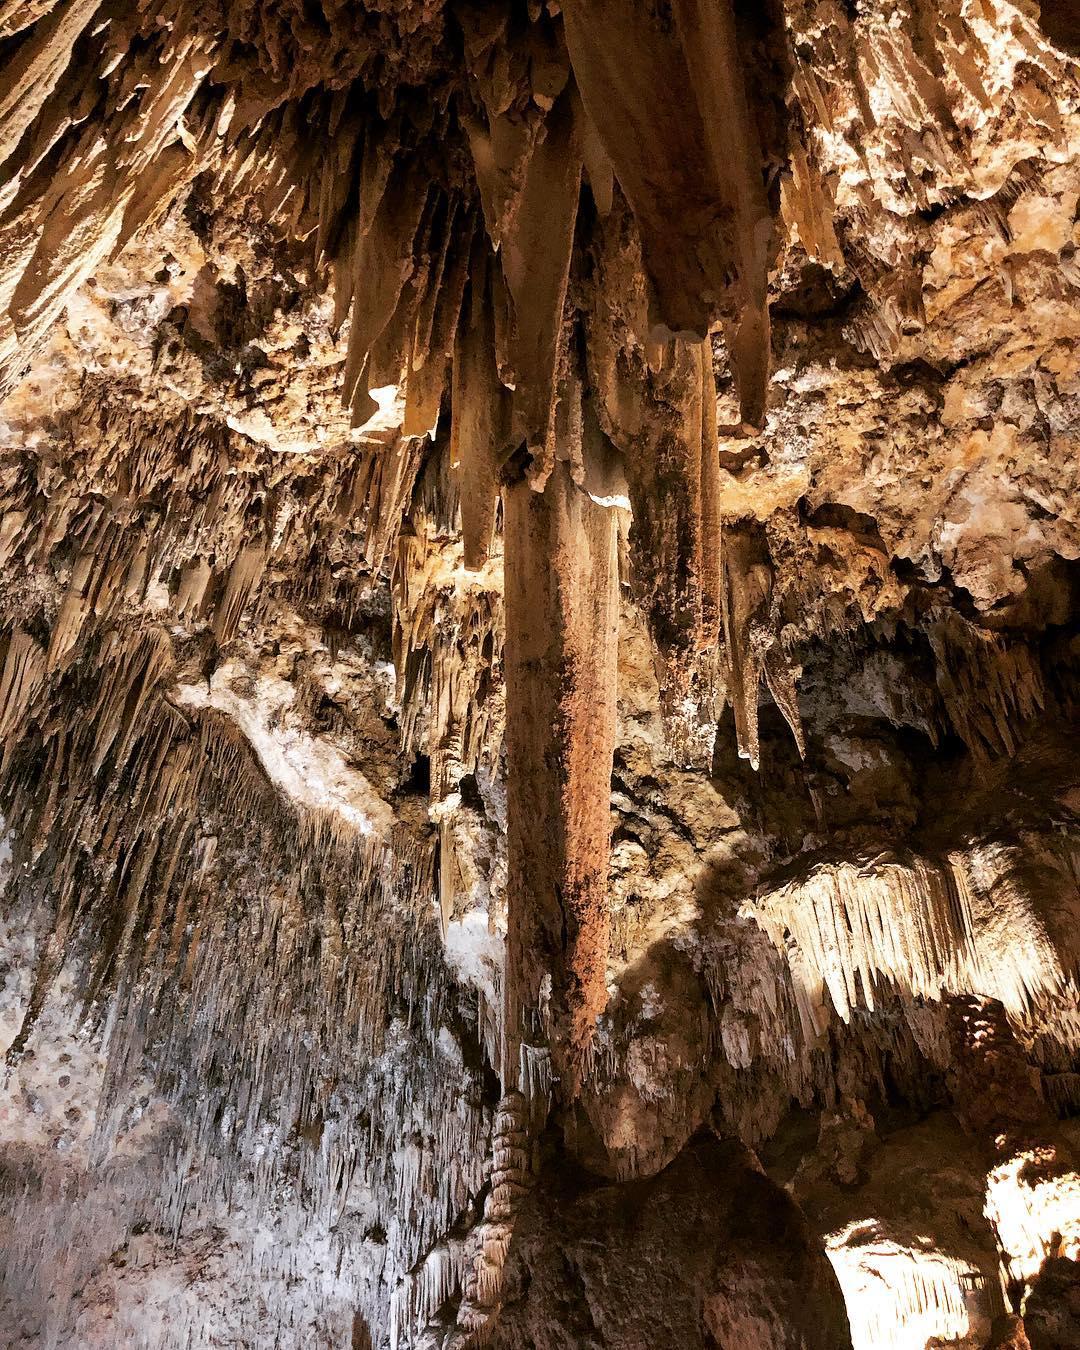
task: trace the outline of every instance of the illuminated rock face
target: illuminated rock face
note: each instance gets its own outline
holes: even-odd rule
[[[587,0],[486,5],[466,0],[147,0],[0,0],[0,1040],[0,1343],[14,1347],[595,1347],[1046,1347],[1080,1344],[1080,762],[1077,755],[1080,370],[1080,36],[1072,6],[1023,0]]]

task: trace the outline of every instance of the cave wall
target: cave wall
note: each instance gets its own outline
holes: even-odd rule
[[[1080,1255],[1080,788],[1076,755],[1079,94],[1067,8],[997,0],[744,4],[152,4],[0,2],[0,809],[5,823],[0,1012],[8,1069],[0,1091],[0,1339],[13,1346],[632,1346],[665,1334],[691,1346],[1050,1346],[1080,1343],[1075,1276]]]

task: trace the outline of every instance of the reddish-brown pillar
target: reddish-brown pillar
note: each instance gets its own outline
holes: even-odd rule
[[[564,1092],[574,1093],[579,1082],[597,1016],[605,1005],[609,922],[607,893],[610,840],[610,782],[615,739],[618,606],[617,523],[615,510],[598,505],[572,481],[567,463],[558,460],[542,493],[534,491],[523,478],[504,491],[508,811],[508,948],[505,1068],[513,1083],[521,1040],[547,1042]]]

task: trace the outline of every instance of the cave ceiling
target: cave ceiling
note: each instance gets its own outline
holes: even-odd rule
[[[0,1173],[0,1345],[49,1350],[531,1350],[1068,1350],[1080,1340],[1080,9],[1062,0],[0,0]]]

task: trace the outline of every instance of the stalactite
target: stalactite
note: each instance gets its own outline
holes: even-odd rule
[[[486,562],[492,547],[498,501],[501,459],[512,446],[511,396],[500,380],[497,367],[492,293],[488,270],[491,265],[483,253],[472,269],[470,304],[455,345],[453,369],[451,460],[461,477],[461,505],[464,565],[476,570]]]
[[[550,1035],[557,1069],[570,1093],[582,1074],[595,1020],[605,1003],[608,920],[606,896],[610,827],[610,780],[615,727],[618,586],[615,510],[597,505],[573,483],[568,463],[559,459],[543,492],[535,492],[524,478],[503,490],[506,519],[506,651],[508,798],[508,1006],[506,1035],[510,1065],[517,1059],[517,1044],[540,1031]]]
[[[853,1226],[854,1230],[837,1234],[826,1249],[844,1291],[852,1326],[852,1340],[855,1347],[883,1346],[898,1350],[938,1337],[946,1340],[966,1337],[973,1329],[969,1308],[973,1292],[983,1284],[983,1277],[966,1262],[934,1250],[904,1249],[895,1241],[874,1232],[871,1225]]]
[[[98,933],[87,999],[128,1003],[126,1013],[107,1033],[108,1074],[98,1128],[116,1128],[107,1103],[121,1098],[149,1052],[158,1064],[163,1088],[174,1065],[177,1102],[193,1091],[203,1104],[189,1116],[194,1133],[181,1143],[191,1157],[216,1162],[199,1189],[186,1186],[181,1205],[191,1215],[210,1203],[217,1186],[242,1186],[239,1167],[269,1128],[277,1134],[299,1120],[337,1116],[335,1083],[322,1078],[315,1058],[277,1041],[286,1028],[261,1000],[285,988],[299,1026],[339,1063],[346,1039],[366,1058],[386,1052],[387,999],[393,987],[408,991],[432,1029],[443,1019],[444,990],[419,987],[427,962],[406,946],[388,947],[385,919],[374,947],[362,935],[379,930],[371,908],[421,903],[433,888],[431,849],[416,855],[405,837],[375,847],[318,819],[308,822],[274,809],[243,745],[226,723],[203,717],[193,725],[162,701],[162,674],[150,643],[144,670],[123,642],[115,639],[102,655],[100,683],[82,734],[59,747],[54,773],[83,785],[78,793],[57,801],[58,820],[22,821],[35,807],[33,772],[26,745],[18,752],[18,795],[5,798],[8,820],[20,823],[20,836],[96,837],[101,884],[78,868],[78,859],[44,840],[40,857],[59,896],[55,925],[42,953],[22,1032],[11,1049],[16,1057],[26,1045],[54,978],[87,926]],[[436,1204],[397,1237],[406,1269],[433,1245],[481,1184],[467,1160],[482,1157],[483,1114],[464,1102],[449,1107],[434,1149],[452,1160]],[[398,1158],[342,1124],[322,1148],[302,1157],[307,1180],[330,1204],[342,1183],[361,1164],[387,1196],[412,1194],[415,1184]],[[305,871],[270,887],[261,911],[235,923],[213,897],[229,863],[244,868],[244,830],[254,830],[264,848],[306,858]],[[404,1083],[391,1072],[384,1082],[370,1081],[368,1111],[378,1114],[380,1132],[402,1116]],[[217,827],[216,859],[198,846],[196,814]],[[212,1142],[224,1110],[237,1124],[224,1145]],[[180,1001],[162,996],[179,965],[185,972]],[[129,803],[109,793],[116,780],[132,784]],[[219,1077],[213,1066],[223,1059],[245,1070]],[[263,1179],[265,1205],[273,1190],[273,1169]],[[262,985],[262,973],[276,969],[282,982]],[[240,955],[253,942],[261,955],[255,963]],[[211,1081],[220,1095],[211,1102],[200,1085]],[[222,968],[232,971],[230,991],[222,987]],[[205,1010],[195,1022],[183,1010],[185,1006]],[[241,1091],[253,1094],[246,1105],[232,1096]]]
[[[632,519],[630,534],[631,586],[648,617],[666,668],[661,692],[672,735],[686,752],[697,728],[687,728],[686,705],[701,705],[701,720],[707,724],[722,704],[725,688],[719,645],[719,516],[715,397],[711,344],[672,342],[648,352],[632,335],[645,302],[634,280],[635,253],[626,254],[625,222],[613,211],[593,239],[602,305],[587,326],[586,354],[590,379],[596,391],[587,408],[620,454]]]
[[[583,99],[642,231],[643,257],[657,296],[657,310],[652,323],[675,334],[706,335],[710,321],[724,312],[732,322],[744,420],[756,427],[763,417],[769,360],[765,276],[771,221],[762,186],[761,153],[749,115],[731,5],[677,4],[667,26],[644,5],[588,5],[575,0],[565,6],[568,45]],[[669,90],[669,98],[657,105],[655,89]],[[669,202],[679,201],[678,221],[672,221]]]
[[[930,638],[936,661],[936,680],[951,725],[976,755],[1014,752],[1017,729],[1036,714],[1045,702],[1042,678],[1028,651],[949,616],[930,628]]]
[[[368,395],[371,388],[361,382],[374,345],[392,319],[413,268],[414,245],[428,198],[428,182],[416,165],[391,169],[387,186],[366,232],[361,233],[352,262],[352,322],[349,340],[349,355],[345,372],[344,397],[353,408],[354,425],[363,424],[375,407]]]
[[[812,1037],[827,1029],[831,1008],[846,1022],[856,1007],[874,1008],[878,989],[884,983],[917,997],[935,999],[972,988],[1000,999],[1014,1025],[1031,1039],[1049,1022],[1072,1044],[1080,1034],[1072,936],[1049,916],[1061,905],[1075,909],[1076,896],[1069,863],[1034,887],[1023,882],[1027,869],[1013,853],[988,841],[983,847],[941,859],[872,857],[859,863],[822,864],[805,877],[785,883],[746,910],[760,919],[779,949],[790,953],[805,1033]],[[1045,846],[1032,841],[1033,863]]]
[[[2,1092],[28,1136],[0,1157],[1,1307],[44,1308],[48,1342],[84,1337],[81,1315],[124,1289],[176,1288],[168,1314],[117,1308],[110,1335],[173,1344],[304,1340],[443,1350],[499,1337],[509,1256],[557,1154],[610,1180],[617,1206],[693,1156],[709,1121],[784,1161],[789,1148],[860,1204],[879,1100],[956,1113],[994,1156],[984,1201],[1017,1309],[1048,1262],[1076,1258],[1076,1171],[1046,1109],[1080,1102],[1075,777],[1063,762],[1075,696],[1075,539],[1066,451],[1075,438],[1076,75],[1055,24],[1014,0],[891,6],[620,0],[496,6],[446,2],[0,0],[0,800],[10,832],[0,1010],[11,1065]],[[990,1301],[983,1259],[889,1225],[884,1215],[819,1228],[848,1294],[855,1341],[972,1336]],[[183,1249],[245,1290],[233,1325],[217,1326]],[[718,1338],[729,1304],[710,1285],[694,1320]],[[56,1127],[49,1113],[81,1071],[98,1082]],[[759,710],[764,687],[796,746]],[[820,1126],[807,1153],[793,1105]],[[578,1336],[610,1339],[602,1308]]]
[[[516,436],[524,441],[534,460],[530,472],[539,485],[551,468],[560,448],[556,445],[556,397],[564,339],[563,313],[577,211],[581,171],[581,157],[569,96],[564,91],[545,120],[543,137],[530,156],[519,203],[502,241],[503,272],[514,308],[510,358],[515,377],[513,423]]]
[[[453,798],[461,779],[483,767],[491,771],[502,724],[500,643],[503,619],[502,585],[489,571],[463,579],[457,565],[460,556],[447,557],[416,512],[413,531],[399,538],[395,570],[394,650],[400,701],[403,709],[402,742],[408,753],[424,752],[431,758],[431,797],[433,809]]]

